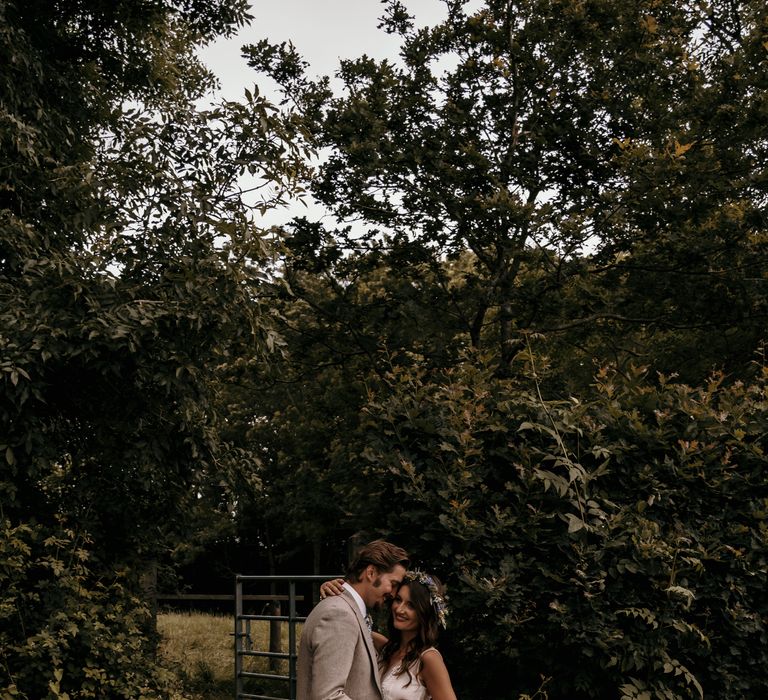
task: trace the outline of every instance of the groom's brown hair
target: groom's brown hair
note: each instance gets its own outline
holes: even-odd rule
[[[350,582],[360,582],[363,572],[369,565],[373,565],[381,573],[389,573],[399,564],[407,569],[409,564],[408,554],[403,548],[383,540],[375,540],[362,547],[356,554],[347,568],[346,579]]]

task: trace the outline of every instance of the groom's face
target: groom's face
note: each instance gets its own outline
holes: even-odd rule
[[[366,572],[366,580],[370,583],[366,590],[367,595],[363,596],[367,607],[372,610],[376,610],[387,600],[393,597],[400,585],[406,572],[404,566],[397,564],[391,572],[383,573],[378,571],[375,567],[371,566]]]

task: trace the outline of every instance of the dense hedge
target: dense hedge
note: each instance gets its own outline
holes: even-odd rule
[[[0,695],[4,700],[14,698],[176,698],[172,676],[154,663],[154,623],[149,608],[132,594],[125,572],[117,572],[108,580],[95,577],[90,562],[89,542],[63,525],[53,530],[38,524],[13,527],[6,519],[0,526],[0,657],[5,673],[0,681]]]
[[[705,387],[693,388],[638,370],[626,377],[605,369],[597,378],[591,396],[554,402],[542,400],[530,366],[527,379],[499,380],[478,363],[471,362],[439,377],[416,370],[396,370],[369,404],[363,434],[353,446],[337,445],[337,458],[362,463],[370,494],[379,494],[380,508],[358,514],[373,528],[387,522],[392,534],[450,581],[453,613],[447,643],[458,651],[450,656],[452,669],[464,697],[514,698],[543,686],[551,698],[747,698],[768,696],[768,561],[768,484],[765,449],[768,418],[765,369],[750,386],[713,377]],[[370,503],[358,486],[357,503]]]

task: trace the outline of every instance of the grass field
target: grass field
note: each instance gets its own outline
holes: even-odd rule
[[[187,696],[193,700],[231,700],[234,696],[234,645],[233,638],[234,624],[232,616],[193,612],[166,612],[158,614],[158,630],[161,636],[161,654],[165,666],[177,674],[180,678]],[[287,682],[247,679],[246,692],[287,697]],[[256,657],[245,657],[243,666],[244,670],[256,672],[287,674],[287,661],[280,662],[280,668],[276,671],[269,668],[269,660]],[[268,622],[251,622],[252,649],[268,651]],[[287,624],[281,624],[283,651],[287,651]]]

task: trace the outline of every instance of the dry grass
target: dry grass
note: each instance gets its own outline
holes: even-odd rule
[[[157,624],[161,639],[160,651],[165,665],[179,676],[189,696],[195,699],[216,700],[234,697],[233,671],[234,667],[233,644],[233,624],[231,616],[216,615],[193,612],[169,612],[158,614]]]
[[[165,666],[177,674],[184,686],[186,694],[193,700],[231,700],[235,694],[234,673],[234,645],[233,638],[234,624],[232,616],[192,612],[167,612],[158,614],[158,628],[161,638],[160,650]],[[280,662],[280,667],[277,671],[269,669],[269,660],[257,657],[244,657],[243,670],[287,675],[287,662]],[[287,682],[256,681],[248,679],[250,686],[246,689],[253,693],[258,688],[267,694],[287,697]],[[268,622],[251,622],[252,649],[268,650]],[[283,651],[287,651],[287,624],[281,624]]]

